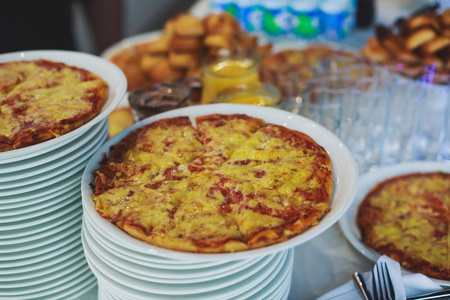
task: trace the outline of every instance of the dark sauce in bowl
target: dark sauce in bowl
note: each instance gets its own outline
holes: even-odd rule
[[[168,83],[161,83],[149,86],[138,88],[130,92],[128,99],[131,107],[139,120],[141,120],[151,116],[187,105],[188,99],[190,98],[191,92],[190,88],[186,84]]]

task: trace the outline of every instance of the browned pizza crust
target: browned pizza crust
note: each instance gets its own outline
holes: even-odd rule
[[[95,171],[94,192],[93,198],[96,209],[102,217],[107,219],[132,236],[154,245],[175,250],[204,253],[241,251],[263,247],[285,241],[316,225],[330,209],[330,203],[333,186],[331,161],[326,151],[307,135],[278,125],[266,124],[260,119],[238,114],[232,115],[213,114],[197,118],[195,129],[187,117],[182,117],[160,120],[135,130],[113,147],[109,156],[104,158],[100,169]]]
[[[94,74],[86,70],[60,63],[42,59],[31,61],[14,61],[0,64],[0,113],[2,117],[0,131],[0,151],[7,151],[33,145],[60,136],[85,124],[96,116],[107,97],[108,86],[106,82]]]
[[[370,191],[359,206],[356,220],[363,242],[380,253],[388,256],[397,261],[404,267],[412,271],[421,273],[439,279],[450,280],[450,174],[439,172],[431,173],[415,173],[393,177],[378,184]]]

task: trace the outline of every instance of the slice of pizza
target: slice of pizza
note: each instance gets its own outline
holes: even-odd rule
[[[331,161],[326,151],[308,136],[300,132],[276,125],[270,124],[259,130],[237,148],[226,162],[220,168],[217,172],[229,178],[250,182],[254,185],[273,190],[285,195],[295,197],[300,202],[304,201],[330,203],[334,183],[332,179],[333,175]]]
[[[150,184],[157,185],[164,181],[179,180],[188,176],[187,164],[200,156],[204,153],[204,147],[197,132],[193,127],[188,117],[177,117],[179,118],[162,119],[135,130],[111,149],[110,155],[107,159],[103,161],[99,170],[95,171],[96,176],[95,183],[95,193],[99,194],[111,188],[129,185]]]
[[[212,114],[196,118],[196,126],[197,130],[200,134],[201,139],[205,147],[205,153],[200,157],[192,162],[188,167],[191,172],[198,173],[204,171],[209,171],[217,169],[224,162],[228,159],[235,149],[239,145],[246,140],[264,124],[263,120],[240,114],[225,115],[217,114]]]

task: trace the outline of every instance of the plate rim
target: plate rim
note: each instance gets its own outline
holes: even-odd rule
[[[359,180],[357,192],[354,200],[347,211],[338,222],[341,229],[347,241],[360,253],[371,261],[376,262],[381,255],[373,249],[363,244],[360,239],[360,233],[355,224],[357,208],[364,198],[367,193],[375,186],[375,184],[389,178],[399,175],[417,172],[424,172],[441,171],[450,172],[450,163],[434,161],[412,161],[410,162],[404,162],[396,164],[383,166],[378,167],[371,171],[369,171],[362,175]],[[429,277],[432,280],[438,284],[444,286],[450,286],[450,281],[442,280]],[[409,273],[411,272],[401,266],[402,272]]]
[[[52,150],[56,149],[81,135],[87,130],[104,119],[119,105],[127,90],[127,80],[122,70],[117,66],[111,62],[99,56],[83,52],[62,50],[31,50],[27,51],[22,51],[0,54],[0,62],[46,59],[85,69],[95,74],[108,83],[108,95],[104,103],[96,116],[91,120],[79,127],[67,133],[55,138],[22,148],[0,153],[0,163],[9,163],[18,161],[46,153]]]
[[[90,159],[82,177],[82,198],[84,211],[90,214],[90,220],[103,227],[102,229],[115,230],[114,232],[126,240],[126,245],[132,245],[135,251],[177,259],[221,259],[225,260],[246,258],[251,256],[266,255],[299,245],[315,237],[336,223],[349,207],[356,193],[356,187],[358,179],[358,172],[356,162],[348,149],[341,140],[328,130],[313,121],[293,113],[274,108],[237,104],[211,104],[182,108],[159,114],[143,120],[129,127],[105,143]],[[215,113],[227,114],[242,113],[263,119],[268,123],[272,123],[302,131],[311,137],[328,152],[333,163],[334,175],[334,189],[331,203],[332,209],[321,221],[318,225],[287,241],[261,248],[231,253],[217,253],[209,254],[184,252],[166,249],[151,245],[131,237],[106,220],[100,217],[93,207],[93,202],[91,198],[92,191],[89,185],[93,178],[92,171],[98,168],[98,163],[104,153],[109,153],[109,147],[115,144],[135,129],[157,120],[185,115],[189,116],[191,120],[197,116]],[[337,176],[343,176],[342,171],[347,173],[345,179]],[[337,149],[326,149],[331,145]]]

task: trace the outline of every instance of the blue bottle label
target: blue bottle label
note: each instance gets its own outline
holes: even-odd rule
[[[243,7],[241,10],[241,22],[244,29],[248,32],[257,32],[261,31],[262,27],[263,9],[261,5],[253,5],[255,6]]]
[[[320,31],[324,38],[332,40],[337,40],[343,38],[347,36],[351,27],[351,20],[349,12],[345,12],[340,13],[336,14],[327,14],[322,12],[320,21],[321,27]]]

